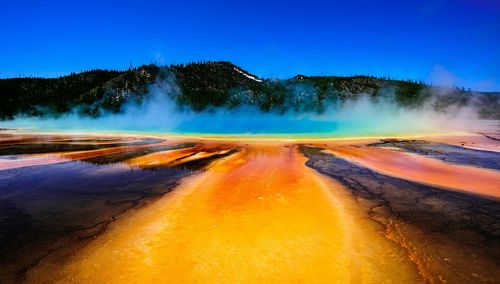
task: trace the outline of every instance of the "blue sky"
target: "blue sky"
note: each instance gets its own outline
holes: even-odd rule
[[[310,75],[344,75],[363,74],[429,81],[468,87],[478,90],[500,91],[500,0],[346,1],[342,2],[309,0],[305,1],[123,1],[16,1],[0,0],[0,77],[31,76],[53,76],[95,68],[123,69],[151,62],[165,64],[207,60],[228,60],[261,77],[287,78],[299,73]]]

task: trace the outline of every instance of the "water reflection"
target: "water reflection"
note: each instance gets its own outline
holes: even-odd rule
[[[120,215],[131,208],[139,206],[171,190],[180,179],[189,175],[190,170],[175,168],[164,168],[153,171],[131,168],[122,164],[98,165],[77,161],[49,165],[26,167],[10,170],[0,171],[0,252],[0,282],[4,283],[19,277],[31,266],[47,255],[63,247],[65,255],[82,245],[104,230],[108,224]]]

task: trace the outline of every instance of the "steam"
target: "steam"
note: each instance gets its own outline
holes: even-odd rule
[[[391,136],[404,134],[435,133],[454,131],[484,131],[492,127],[479,120],[477,110],[471,106],[450,106],[443,112],[436,111],[431,102],[417,108],[405,108],[398,106],[390,95],[382,98],[374,99],[367,95],[360,94],[355,100],[349,100],[343,103],[335,103],[325,106],[325,110],[322,114],[308,113],[301,111],[293,111],[283,114],[261,112],[255,106],[242,106],[232,109],[218,109],[202,112],[195,112],[189,109],[180,109],[175,102],[179,89],[172,79],[152,84],[148,96],[140,103],[129,102],[123,106],[121,113],[106,113],[98,118],[83,118],[75,112],[58,118],[27,118],[19,117],[12,121],[0,121],[0,128],[20,128],[36,130],[77,132],[124,132],[198,134],[255,134],[312,135],[332,137],[355,136]]]

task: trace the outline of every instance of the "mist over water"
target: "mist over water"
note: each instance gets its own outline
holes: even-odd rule
[[[18,117],[11,121],[0,121],[1,128],[17,128],[40,131],[95,132],[124,132],[190,134],[254,134],[345,137],[350,136],[386,136],[406,134],[435,133],[454,131],[484,131],[492,127],[478,120],[477,111],[472,107],[455,107],[443,112],[437,112],[429,105],[413,109],[399,107],[390,96],[376,99],[361,94],[356,100],[349,100],[340,104],[330,104],[322,114],[292,111],[282,114],[263,112],[252,106],[241,106],[233,109],[217,108],[201,112],[196,112],[186,108],[179,108],[174,101],[179,91],[173,80],[168,80],[151,85],[149,95],[140,103],[129,102],[123,106],[121,113],[106,113],[98,118],[82,117],[75,112],[56,118],[44,118]]]

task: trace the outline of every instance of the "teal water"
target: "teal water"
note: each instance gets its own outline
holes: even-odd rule
[[[0,122],[0,128],[16,128],[28,131],[55,132],[86,132],[109,133],[120,133],[190,135],[202,136],[207,135],[231,135],[305,137],[341,137],[396,136],[404,134],[427,133],[437,132],[421,121],[404,119],[333,119],[271,115],[267,114],[235,115],[214,115],[204,114],[185,117],[174,122],[162,119],[145,121],[138,117],[134,119],[120,117],[97,119],[82,119],[71,117],[60,119],[21,119]]]

